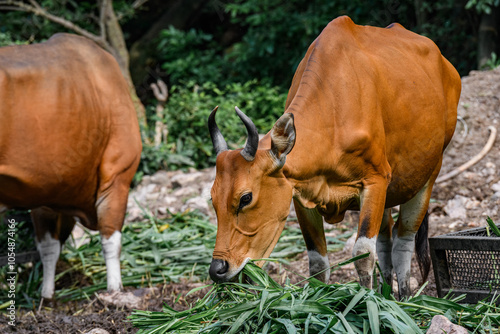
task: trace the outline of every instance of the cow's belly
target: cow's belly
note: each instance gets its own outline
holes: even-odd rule
[[[95,207],[95,189],[92,193],[92,188],[96,188],[91,186],[85,185],[75,186],[61,180],[46,178],[45,182],[41,182],[37,178],[33,178],[28,175],[21,177],[14,176],[5,172],[0,170],[0,207],[26,209],[31,209],[42,206],[50,207],[59,212],[67,212],[77,216],[94,216]]]
[[[408,157],[402,157],[397,161],[391,163],[392,173],[390,182],[387,190],[386,207],[391,207],[406,203],[416,195],[426,184],[434,172],[441,167],[442,152],[438,152],[433,154],[425,154],[422,152],[416,152],[416,154],[409,155]]]

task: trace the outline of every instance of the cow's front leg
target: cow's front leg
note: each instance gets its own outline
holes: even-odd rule
[[[384,213],[387,187],[388,183],[387,179],[381,177],[376,179],[365,182],[360,201],[360,218],[358,228],[358,235],[353,250],[353,256],[357,256],[366,253],[370,253],[368,257],[359,260],[354,263],[360,280],[360,284],[368,288],[372,288],[372,276],[375,264],[376,242]]]
[[[299,202],[294,199],[294,205],[298,220],[307,248],[309,260],[309,269],[310,275],[325,283],[329,283],[330,273],[330,267],[327,252],[326,240],[323,225],[323,218],[316,209],[308,209],[302,206]]]

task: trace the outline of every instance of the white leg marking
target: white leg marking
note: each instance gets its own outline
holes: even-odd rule
[[[101,235],[101,240],[104,258],[105,260],[107,272],[107,285],[108,291],[114,291],[122,289],[121,273],[120,264],[121,242],[121,231],[116,231],[108,238],[106,238]]]
[[[374,255],[376,248],[376,237],[371,238],[367,238],[367,237],[362,236],[357,239],[353,248],[353,256],[355,256],[370,252],[370,257],[374,256]]]
[[[368,288],[372,288],[372,275],[375,264],[376,238],[377,237],[369,238],[362,236],[356,240],[353,250],[353,257],[367,253],[371,254],[366,258],[364,258],[355,262],[355,266],[360,280],[360,283],[364,286]]]
[[[319,272],[325,270],[322,274],[315,276],[318,279],[326,283],[330,282],[329,281],[330,275],[330,268],[328,256],[323,256],[316,251],[312,250],[308,250],[309,264],[309,269],[310,275],[314,275]]]
[[[37,248],[40,254],[42,262],[43,267],[43,271],[42,290],[41,294],[43,298],[51,299],[53,296],[55,288],[55,284],[54,280],[55,278],[56,264],[60,254],[61,250],[61,246],[60,241],[53,238],[49,232],[47,232],[41,241],[36,240]]]
[[[397,277],[400,297],[409,296],[411,293],[410,283],[411,271],[411,260],[415,245],[415,237],[416,225],[421,222],[416,219],[421,215],[425,214],[427,207],[429,195],[428,193],[429,181],[411,200],[406,203],[401,205],[399,221],[399,231],[402,236],[398,236],[398,231],[396,228],[392,231],[394,236],[392,254],[392,261]]]
[[[409,283],[411,275],[411,259],[413,252],[415,242],[414,235],[409,236],[399,237],[396,235],[393,242],[392,261],[397,276],[399,291],[400,296],[404,295],[408,295],[411,293]]]

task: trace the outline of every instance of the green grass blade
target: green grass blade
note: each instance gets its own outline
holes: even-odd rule
[[[238,333],[238,332],[243,324],[249,319],[251,315],[254,311],[253,310],[249,310],[240,314],[236,320],[231,326],[230,330],[226,333],[229,334],[233,334]]]
[[[366,302],[368,318],[369,320],[370,326],[372,333],[376,334],[380,334],[380,333],[379,310],[377,304],[373,301],[371,300],[367,300]]]
[[[339,312],[337,315],[339,318],[344,327],[348,334],[355,334],[355,333],[351,327],[349,323],[346,319],[343,314]]]
[[[489,216],[486,219],[487,223],[489,227],[496,236],[500,237],[500,229],[498,227]]]
[[[355,305],[366,295],[367,291],[368,290],[362,289],[361,289],[351,300],[342,313],[344,316],[348,314]]]
[[[273,320],[280,323],[285,327],[286,332],[289,334],[297,334],[297,330],[290,319],[282,318],[284,319],[278,318]]]

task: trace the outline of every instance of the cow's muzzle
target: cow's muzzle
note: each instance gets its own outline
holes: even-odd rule
[[[228,262],[224,260],[220,259],[212,259],[212,261],[209,269],[209,273],[212,280],[217,283],[227,281],[227,277],[229,266]]]

